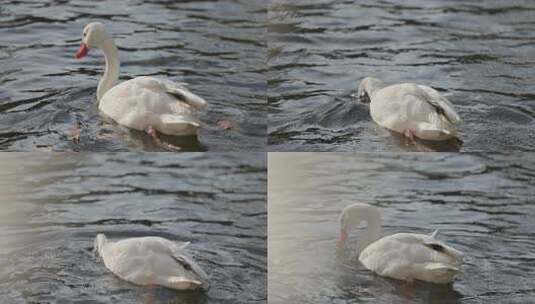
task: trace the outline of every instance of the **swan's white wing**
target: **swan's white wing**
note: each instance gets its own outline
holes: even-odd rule
[[[430,87],[421,85],[416,85],[421,91],[421,99],[427,102],[431,105],[436,109],[438,113],[444,115],[452,124],[457,125],[461,123],[462,121],[458,114],[456,112],[453,106],[450,101],[443,96],[437,91]]]
[[[99,109],[119,124],[138,130],[146,130],[148,126],[152,126],[162,133],[170,135],[195,135],[200,124],[196,111],[205,107],[206,103],[203,99],[190,92],[179,84],[166,80],[143,76],[126,81],[115,86],[106,93],[99,102]]]
[[[105,249],[102,257],[107,268],[122,279],[141,285],[156,284],[175,289],[183,289],[208,288],[207,276],[196,263],[183,254],[183,249],[190,243],[176,243],[160,237],[141,237],[125,239],[115,242],[109,242],[105,245]]]
[[[162,91],[166,92],[174,96],[181,102],[185,103],[194,108],[198,110],[203,110],[207,107],[207,102],[202,98],[188,90],[183,83],[177,83],[164,79],[155,78],[153,77],[144,76],[140,77],[136,77],[135,79],[139,84],[155,90]]]
[[[402,234],[394,234],[396,235],[387,236],[369,245],[359,256],[359,260],[364,266],[380,275],[394,278],[402,280],[412,280],[411,267],[410,268],[413,257],[411,255],[411,249],[409,244],[414,242],[410,235]]]
[[[174,84],[166,86],[167,92],[175,96],[182,101],[188,104],[194,108],[198,110],[205,110],[207,106],[207,102],[202,98],[195,94],[191,92],[185,87],[179,84]]]
[[[387,236],[369,245],[360,255],[359,259],[365,267],[381,275],[402,280],[411,281],[414,279],[437,283],[447,283],[452,281],[459,269],[454,260],[436,259],[436,252],[424,244],[425,240],[430,236],[410,233],[399,233],[389,236]]]
[[[173,257],[178,254],[182,254],[184,249],[191,243],[189,242],[179,242],[171,241],[167,239],[160,237],[156,237],[150,236],[148,237],[143,237],[127,239],[128,240],[139,240],[145,247],[157,252],[164,253]],[[123,240],[122,242],[127,240]]]
[[[209,286],[208,280],[208,276],[201,268],[197,263],[190,258],[184,253],[184,249],[190,244],[190,242],[182,243],[177,243],[163,238],[157,237],[145,237],[145,245],[150,246],[154,250],[160,250],[170,256],[184,268],[184,270],[188,272],[194,276],[198,278],[201,283],[203,288],[207,289]],[[183,276],[184,280],[186,280],[188,276]],[[195,282],[192,283],[196,284]]]

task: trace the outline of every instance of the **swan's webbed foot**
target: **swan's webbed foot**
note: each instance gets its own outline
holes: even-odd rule
[[[174,145],[166,143],[162,146],[166,149],[173,152],[177,152],[182,150],[181,147]]]
[[[414,281],[412,278],[404,280],[404,282],[400,287],[400,290],[403,295],[408,298],[413,298],[415,290]]]
[[[224,119],[222,120],[220,120],[216,123],[217,127],[218,128],[222,130],[231,130],[235,129],[235,125],[232,121]]]
[[[174,152],[181,151],[181,147],[177,146],[167,143],[162,142],[158,136],[156,130],[153,126],[149,125],[146,130],[145,130],[147,134],[151,136],[157,145],[169,151],[170,151]]]
[[[459,149],[463,146],[464,142],[464,141],[457,137],[453,138],[454,143],[456,148],[460,148]]]

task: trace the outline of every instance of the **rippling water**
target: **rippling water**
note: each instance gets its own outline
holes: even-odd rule
[[[464,142],[462,151],[509,151],[535,150],[535,95],[533,91],[535,63],[535,7],[532,0],[490,1],[457,0],[453,1],[422,0],[402,1],[353,1],[335,0],[297,1],[275,0],[269,4],[268,13],[269,125],[268,129],[270,150],[329,151],[366,151],[455,150],[452,144],[432,145],[425,143],[409,146],[372,122],[367,105],[358,102],[353,95],[360,80],[367,76],[375,76],[390,84],[408,82],[430,85],[444,94],[453,102],[464,121],[459,135]]]
[[[266,160],[263,154],[206,154],[192,153],[185,155],[161,154],[79,154],[23,154],[5,153],[0,155],[0,189],[2,194],[0,213],[0,302],[5,303],[215,303],[266,303],[267,244],[266,225]],[[211,277],[211,287],[208,292],[177,292],[163,288],[140,287],[123,281],[112,275],[92,253],[93,242],[97,233],[106,233],[110,239],[155,235],[179,241],[191,241],[189,251]]]
[[[373,155],[309,153],[287,154],[269,154],[268,245],[269,255],[268,296],[272,303],[531,303],[535,295],[535,220],[535,204],[535,154],[502,155],[436,154],[389,154]],[[417,282],[414,286],[374,275],[354,260],[344,261],[337,260],[335,250],[337,236],[339,231],[338,217],[342,208],[356,202],[366,202],[379,207],[383,215],[383,236],[399,232],[427,233],[440,228],[439,238],[466,254],[461,274],[450,287]]]
[[[209,110],[200,117],[206,125],[200,132],[198,141],[191,138],[166,138],[188,150],[264,150],[266,142],[266,86],[265,63],[266,46],[265,35],[266,4],[262,0],[194,1],[143,1],[139,0],[121,1],[7,1],[0,4],[0,149],[17,150],[89,150],[93,151],[142,150],[154,151],[160,149],[141,132],[127,130],[105,120],[99,115],[95,100],[96,88],[104,68],[104,57],[97,50],[82,60],[75,60],[74,55],[78,48],[84,26],[91,21],[100,21],[106,24],[118,45],[121,64],[120,82],[141,75],[150,75],[188,83],[192,91],[205,98],[210,104]],[[216,127],[218,121],[228,121],[234,125],[233,129],[224,131]],[[70,139],[77,125],[81,128],[79,143]]]

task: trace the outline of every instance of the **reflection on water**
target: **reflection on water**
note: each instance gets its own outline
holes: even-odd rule
[[[0,155],[0,189],[2,193],[0,213],[0,303],[50,302],[59,303],[88,302],[111,303],[261,303],[266,301],[267,242],[266,227],[266,160],[263,154],[166,154],[151,155],[129,154],[22,154],[6,153]],[[120,280],[108,271],[92,253],[93,241],[97,233],[104,233],[111,239],[153,235],[179,241],[191,241],[189,252],[211,278],[211,288],[206,294],[198,292],[177,292],[163,288],[139,287]]]
[[[531,220],[535,215],[535,154],[504,155],[430,154],[401,154],[291,153],[270,153],[268,162],[269,254],[268,295],[271,303],[504,303],[528,303],[535,297],[535,233],[535,222]],[[346,206],[356,202],[370,203],[380,208],[383,216],[383,236],[399,232],[428,233],[435,229],[440,229],[438,238],[466,254],[462,272],[451,287],[418,282],[413,286],[394,280],[376,276],[354,260],[337,260],[335,246],[339,231],[338,220],[339,212]]]
[[[460,134],[463,151],[486,151],[535,150],[535,95],[533,91],[535,60],[535,49],[533,45],[535,26],[535,7],[532,0],[497,1],[445,0],[376,1],[372,0],[351,1],[347,0],[272,0],[268,8],[268,68],[269,142],[271,151],[410,151],[431,150],[450,151],[451,146],[408,145],[399,142],[371,121],[367,105],[358,102],[354,96],[360,79],[369,76],[380,78],[388,84],[414,82],[432,86],[452,101],[464,121]]]
[[[104,58],[99,51],[92,52],[83,60],[75,60],[74,55],[78,48],[84,26],[91,21],[102,21],[117,42],[121,63],[120,82],[141,75],[155,76],[189,84],[190,89],[207,100],[210,106],[200,119],[206,124],[199,133],[199,143],[191,138],[175,138],[171,141],[187,150],[228,151],[232,150],[263,151],[266,143],[266,119],[265,32],[266,4],[263,0],[189,1],[145,1],[141,0],[119,1],[20,1],[2,0],[0,7],[0,124],[0,149],[17,150],[119,151],[132,150],[157,151],[162,150],[141,133],[122,128],[99,115],[95,100],[96,87],[104,69]],[[224,131],[217,128],[218,121],[231,121],[234,129]],[[74,141],[69,138],[77,126],[81,129],[79,141]]]

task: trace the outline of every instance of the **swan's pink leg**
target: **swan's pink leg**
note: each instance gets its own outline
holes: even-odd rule
[[[165,143],[163,143],[158,137],[156,129],[153,126],[149,125],[146,130],[146,133],[151,136],[156,143],[158,145],[164,148],[165,149],[172,151],[179,151],[182,149],[179,147],[171,144]]]
[[[409,139],[410,142],[414,144],[415,143],[415,139],[414,132],[412,129],[406,129],[403,134],[404,134],[405,137]]]

